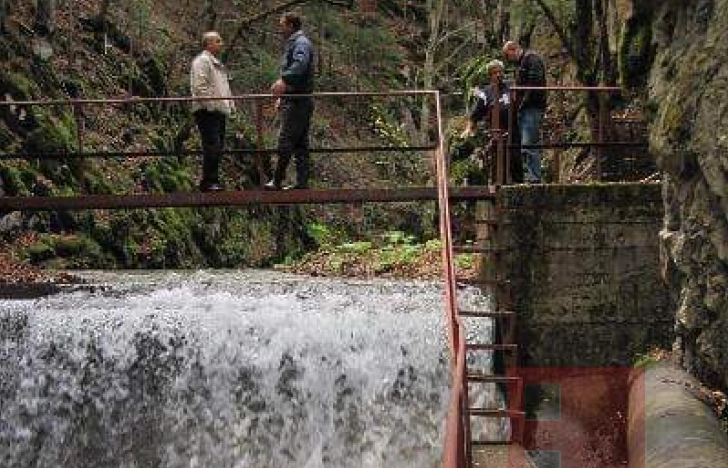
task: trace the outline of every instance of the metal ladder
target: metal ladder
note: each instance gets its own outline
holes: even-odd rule
[[[502,257],[506,252],[499,247],[498,242],[499,214],[497,190],[494,186],[493,191],[495,195],[492,199],[479,201],[476,210],[476,240],[474,244],[460,245],[453,245],[453,253],[465,253],[481,255],[481,270],[478,277],[471,279],[455,273],[457,289],[465,285],[472,285],[491,292],[493,297],[493,310],[462,309],[456,300],[457,314],[460,318],[492,320],[495,326],[494,340],[490,342],[465,342],[466,362],[469,355],[485,352],[493,352],[493,359],[500,355],[504,362],[493,364],[494,369],[479,369],[470,367],[466,369],[463,387],[465,404],[463,417],[465,429],[465,452],[466,466],[474,467],[474,450],[487,450],[486,447],[505,446],[515,443],[523,444],[525,414],[522,409],[523,391],[523,380],[516,373],[518,362],[518,346],[516,342],[516,313],[513,309],[513,296],[510,282],[501,276]],[[471,433],[471,425],[474,420],[493,419],[508,419],[510,423],[510,431],[505,439],[495,437],[484,440],[473,439]],[[506,407],[484,407],[472,406],[469,386],[492,384],[503,393]]]
[[[518,359],[518,347],[515,341],[516,314],[513,308],[512,292],[507,280],[500,275],[503,251],[498,244],[498,230],[500,225],[497,186],[489,186],[487,192],[476,203],[476,240],[474,244],[456,246],[453,241],[452,202],[449,192],[449,161],[445,154],[441,104],[439,98],[435,100],[438,125],[438,148],[435,154],[442,248],[443,272],[445,283],[445,302],[450,338],[452,373],[451,390],[442,463],[442,468],[474,468],[474,448],[483,449],[494,446],[508,449],[517,443],[522,445],[525,428],[525,416],[522,409],[523,391],[523,379],[516,374]],[[489,289],[493,293],[494,305],[493,310],[461,309],[458,299],[458,291],[463,283]],[[493,384],[505,392],[506,407],[472,407],[469,385]],[[472,439],[472,421],[485,419],[509,420],[511,430],[506,438]],[[478,320],[486,319],[493,320],[496,326],[495,339],[491,342],[467,342],[465,319]],[[456,272],[455,253],[468,253],[482,255],[482,270],[478,278],[471,281]],[[507,355],[502,369],[477,369],[468,367],[468,355],[491,351],[494,357]],[[497,148],[495,182],[501,184],[509,180],[508,159],[504,153],[504,137],[500,132]]]

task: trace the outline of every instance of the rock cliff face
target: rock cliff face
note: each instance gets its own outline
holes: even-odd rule
[[[666,213],[661,236],[664,274],[673,291],[676,307],[677,348],[687,369],[706,381],[726,389],[728,385],[728,247],[728,60],[728,0],[671,0],[657,3],[654,34],[658,49],[650,80],[650,97],[653,104],[654,118],[650,137],[652,146],[664,175],[664,197]]]

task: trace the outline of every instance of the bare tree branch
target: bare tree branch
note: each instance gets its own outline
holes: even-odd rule
[[[544,0],[536,0],[537,5],[538,4],[552,26],[554,30],[560,39],[564,48],[565,47],[571,57],[576,57],[575,51],[568,34],[559,23],[555,15],[548,5],[546,4]]]
[[[297,5],[307,3],[313,0],[288,0],[271,8],[241,20],[235,33],[229,42],[228,48],[232,50],[235,46],[238,40],[242,38],[244,33],[252,24],[262,20],[272,15],[281,13]],[[335,6],[339,6],[347,8],[353,8],[354,4],[354,0],[318,0],[320,1]]]

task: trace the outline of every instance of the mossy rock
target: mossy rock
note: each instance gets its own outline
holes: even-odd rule
[[[53,247],[42,241],[39,241],[29,245],[25,250],[24,253],[31,262],[36,264],[50,259],[55,257],[56,253]]]
[[[65,257],[70,257],[86,253],[87,250],[99,250],[98,245],[96,243],[84,236],[70,235],[72,236],[57,236],[53,238],[53,245],[58,256]]]

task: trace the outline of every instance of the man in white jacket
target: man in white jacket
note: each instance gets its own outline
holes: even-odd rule
[[[199,186],[201,191],[218,191],[223,190],[219,177],[219,168],[224,146],[226,119],[234,112],[234,104],[232,100],[223,99],[193,101],[192,111],[201,137],[203,153],[203,162],[202,179]],[[211,31],[204,34],[202,40],[203,51],[193,60],[190,73],[191,93],[193,97],[206,98],[222,98],[231,96],[227,69],[218,58],[223,46],[222,38],[217,32]]]

